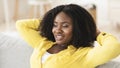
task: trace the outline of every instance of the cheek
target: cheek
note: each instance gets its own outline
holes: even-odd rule
[[[73,34],[72,35],[72,30],[68,30],[70,31],[66,31],[66,36],[70,39],[71,38]]]
[[[69,28],[70,29],[66,30],[66,34],[70,37],[72,37],[72,33],[73,35],[72,31],[73,33],[72,28],[73,27]]]

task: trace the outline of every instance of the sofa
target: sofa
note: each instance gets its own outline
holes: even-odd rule
[[[0,68],[30,68],[29,59],[32,52],[32,48],[30,46],[29,47],[27,43],[23,41],[19,36],[18,38],[18,35],[14,33],[13,34],[5,33],[0,33]]]
[[[30,56],[33,50],[17,33],[0,33],[0,68],[30,68],[30,64],[29,62]],[[109,61],[109,62],[99,66],[96,68],[120,68],[120,61],[113,60]]]

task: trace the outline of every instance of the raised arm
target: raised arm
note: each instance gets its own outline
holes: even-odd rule
[[[116,57],[120,54],[120,43],[119,42],[113,35],[106,33],[102,32],[104,33],[100,33],[97,38],[97,42],[101,45],[99,46],[97,46],[91,49],[88,54],[87,57],[87,61],[91,63],[91,65],[92,65],[96,66],[104,63]]]
[[[18,20],[16,23],[16,27],[18,31],[25,40],[27,43],[28,41],[28,45],[29,43],[33,48],[37,47],[40,43],[41,40],[43,39],[40,35],[38,30],[37,30],[40,23],[41,22],[37,19],[26,19],[24,20]]]

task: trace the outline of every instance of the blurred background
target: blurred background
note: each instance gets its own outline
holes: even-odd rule
[[[35,18],[42,18],[45,13],[52,8],[58,5],[63,4],[68,4],[72,3],[77,4],[82,6],[91,13],[91,14],[96,22],[96,23],[98,27],[98,29],[100,29],[102,31],[108,32],[113,34],[119,38],[120,36],[120,29],[119,31],[120,27],[120,0],[0,0],[0,10],[1,8],[0,15],[0,32],[3,32],[8,33],[12,35],[13,33],[17,33],[16,32],[15,24],[16,20],[22,19]]]

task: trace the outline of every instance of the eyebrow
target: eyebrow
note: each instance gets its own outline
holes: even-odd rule
[[[72,24],[69,22],[64,21],[65,22],[60,22],[63,24],[65,23]],[[59,23],[55,21],[54,21],[54,23]]]

